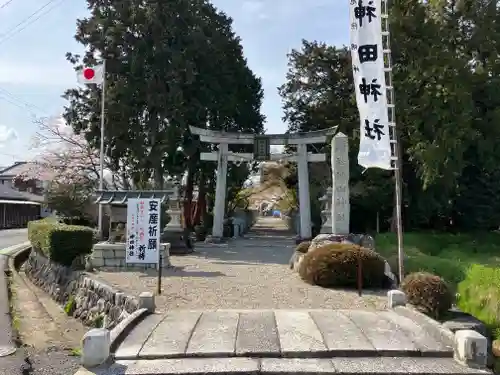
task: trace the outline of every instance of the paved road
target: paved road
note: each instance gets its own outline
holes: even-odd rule
[[[4,355],[10,353],[15,347],[12,337],[9,314],[8,316],[9,307],[4,275],[4,268],[8,268],[7,261],[7,250],[11,247],[23,243],[27,241],[27,229],[12,229],[8,230],[0,230],[0,375],[14,375],[23,373],[22,369],[27,367],[24,358],[23,350],[17,350],[14,354],[5,356]]]
[[[23,243],[24,242],[28,241],[28,234],[27,229],[10,229],[6,230],[0,230],[0,254],[2,254],[6,248]]]

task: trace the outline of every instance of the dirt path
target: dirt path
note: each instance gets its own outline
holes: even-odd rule
[[[61,307],[57,304],[45,293],[31,283],[22,271],[18,274],[14,274],[12,288],[14,294],[15,324],[20,334],[21,340],[27,352],[32,369],[26,373],[33,375],[71,375],[79,368],[79,352],[80,340],[87,329],[78,321],[66,315]]]

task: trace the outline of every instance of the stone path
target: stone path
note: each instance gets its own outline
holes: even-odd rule
[[[424,319],[417,322],[407,316],[405,308],[388,311],[335,310],[253,310],[173,311],[166,314],[152,314],[135,327],[116,350],[114,363],[110,366],[80,371],[77,375],[152,375],[183,374],[187,375],[216,374],[293,374],[297,375],[330,374],[402,374],[471,374],[482,375],[490,372],[463,366],[453,359],[452,340]]]
[[[399,357],[425,356],[430,357],[449,357],[453,356],[452,341],[444,337],[437,337],[432,327],[422,327],[410,319],[394,311],[332,310],[217,310],[213,311],[173,311],[166,314],[154,314],[147,317],[126,337],[115,353],[115,358],[119,360],[179,358],[186,357],[233,357],[237,356],[264,357],[312,358],[317,357],[374,357],[378,356]]]
[[[164,271],[162,281],[163,290],[162,295],[156,297],[157,312],[165,312],[175,309],[191,310],[214,309],[323,309],[327,308],[336,309],[358,308],[365,309],[385,309],[386,304],[385,291],[377,292],[367,292],[360,298],[356,291],[327,289],[304,283],[295,272],[291,271],[288,264],[295,247],[294,236],[289,233],[281,219],[269,218],[261,218],[244,238],[231,240],[224,244],[210,244],[196,243],[196,253],[184,256],[171,256],[173,268]],[[155,270],[143,272],[121,272],[101,270],[94,275],[105,283],[131,294],[137,295],[143,292],[152,292],[156,290],[157,276]]]
[[[280,219],[261,218],[246,239],[230,240],[228,244],[198,246],[196,255],[171,258],[175,267],[164,279],[164,296],[156,296],[157,312],[148,316],[127,331],[127,335],[113,348],[114,364],[90,370],[81,370],[78,375],[145,375],[258,374],[281,375],[346,374],[489,374],[485,371],[472,369],[461,365],[453,359],[453,338],[440,329],[426,317],[407,308],[386,309],[386,292],[368,294],[362,297],[351,291],[326,289],[305,284],[287,265],[295,245]],[[125,273],[124,285],[139,285],[148,275],[138,277]],[[123,287],[116,278],[114,282],[119,289]],[[109,282],[111,273],[103,277]],[[154,289],[153,282],[146,292]]]

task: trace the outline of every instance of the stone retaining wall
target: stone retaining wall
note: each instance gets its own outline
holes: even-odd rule
[[[27,277],[36,285],[48,293],[57,302],[64,307],[65,311],[89,326],[100,326],[102,321],[105,328],[111,329],[139,308],[139,299],[125,294],[93,279],[88,273],[73,270],[67,267],[53,263],[42,254],[36,251],[32,250],[30,255],[24,266]]]

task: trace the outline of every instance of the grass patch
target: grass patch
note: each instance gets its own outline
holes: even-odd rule
[[[70,356],[79,357],[81,357],[81,348],[74,348],[70,350]]]
[[[64,312],[65,310],[66,315],[70,316],[73,314],[75,307],[75,299],[73,295],[70,295],[68,300],[64,307]]]
[[[405,266],[405,273],[418,272],[428,272],[438,275],[447,281],[454,288],[466,278],[470,266],[478,264],[493,267],[500,267],[500,233],[494,232],[458,234],[442,233],[424,233],[405,233],[404,238]],[[397,239],[395,234],[385,233],[377,236],[375,241],[377,250],[388,260],[392,267],[397,268]]]
[[[490,329],[496,338],[500,338],[500,232],[492,232],[457,234],[441,233],[427,233],[405,233],[404,238],[405,266],[405,274],[419,271],[432,273],[443,278],[457,294],[457,305],[461,310],[470,314],[484,322]],[[395,234],[387,233],[376,236],[376,248],[388,261],[393,269],[397,270],[397,240]]]
[[[21,346],[21,342],[19,337],[20,327],[21,323],[19,314],[16,308],[15,299],[16,301],[16,293],[13,287],[14,283],[13,277],[14,277],[10,271],[7,271],[6,274],[8,299],[9,307],[9,315],[10,315],[14,341],[17,347]]]

